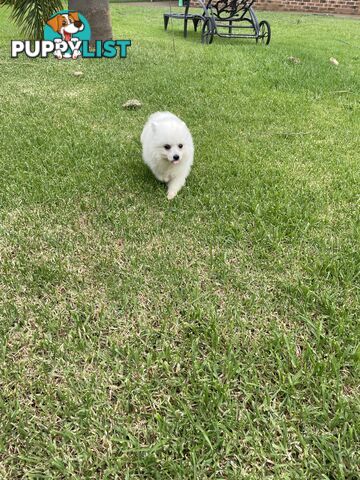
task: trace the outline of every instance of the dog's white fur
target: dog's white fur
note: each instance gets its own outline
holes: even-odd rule
[[[194,151],[194,147],[191,134],[185,123],[172,113],[168,112],[156,112],[150,116],[144,127],[141,136],[141,141],[143,149],[143,159],[145,163],[151,170],[157,179],[166,183],[168,187],[167,198],[172,200],[184,185],[187,177],[189,175],[193,161]]]

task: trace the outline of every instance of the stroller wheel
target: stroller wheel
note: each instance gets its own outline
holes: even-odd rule
[[[201,43],[206,44],[211,44],[213,40],[214,35],[214,31],[212,19],[211,18],[207,18],[204,22],[202,29]]]
[[[267,21],[263,20],[259,23],[259,34],[256,40],[257,44],[260,39],[262,45],[267,45],[270,43],[271,37],[271,30],[270,25]]]

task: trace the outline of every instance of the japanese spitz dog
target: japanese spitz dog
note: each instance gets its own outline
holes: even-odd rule
[[[168,112],[156,112],[150,116],[145,125],[141,135],[141,141],[143,149],[142,153],[144,162],[150,169],[158,180],[167,183],[168,190],[167,199],[172,200],[184,185],[191,168],[193,162],[194,150],[193,142],[191,134],[185,123],[172,113]]]

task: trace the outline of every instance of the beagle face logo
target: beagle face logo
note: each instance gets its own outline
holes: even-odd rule
[[[54,52],[54,56],[59,59],[66,58],[71,58],[76,59],[82,55],[82,43],[84,40],[89,41],[91,37],[91,32],[90,27],[85,17],[77,12],[65,10],[52,16],[46,23],[44,30],[44,40],[52,41],[56,43],[58,48],[55,48]],[[65,49],[67,43],[69,48]]]
[[[90,49],[91,30],[88,22],[84,16],[79,12],[68,10],[62,10],[51,16],[44,25],[44,40],[31,42],[30,40],[23,41],[11,40],[11,58],[18,58],[19,53],[24,53],[27,57],[32,58],[40,57],[45,58],[51,53],[59,60],[64,59],[76,59],[80,57],[87,58],[114,58],[118,55],[121,58],[126,58],[127,54],[127,47],[131,46],[131,40],[109,40],[105,41],[97,40],[94,43],[94,50]]]
[[[69,12],[66,14],[58,14],[54,17],[47,21],[47,25],[49,25],[53,30],[61,35],[63,40],[69,42],[72,38],[73,34],[75,34],[84,29],[84,24],[82,20],[80,20],[78,12]]]

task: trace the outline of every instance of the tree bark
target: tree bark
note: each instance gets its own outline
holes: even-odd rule
[[[85,16],[89,23],[91,28],[91,44],[94,44],[95,40],[101,40],[103,41],[112,39],[112,31],[110,14],[109,1],[107,0],[68,0],[68,6],[69,10],[74,10],[79,12]]]

